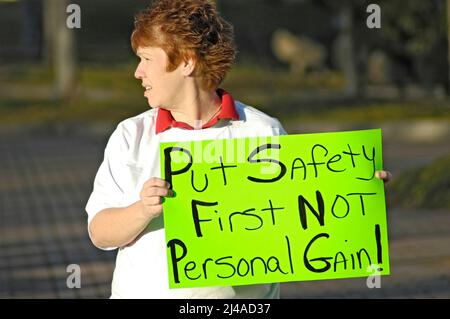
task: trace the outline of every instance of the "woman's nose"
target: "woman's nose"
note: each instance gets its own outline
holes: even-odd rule
[[[145,74],[143,71],[141,63],[139,63],[135,71],[134,75],[136,79],[143,79],[143,78]]]

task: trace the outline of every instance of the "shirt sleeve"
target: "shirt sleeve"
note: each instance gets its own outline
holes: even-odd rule
[[[286,135],[288,135],[286,131],[278,119],[274,118],[273,117],[274,125],[270,128],[272,128],[272,132],[273,136]]]
[[[104,152],[104,157],[94,179],[93,190],[89,198],[85,208],[88,215],[88,231],[90,223],[97,213],[104,209],[114,207],[123,207],[124,190],[123,167],[125,153],[127,155],[127,144],[123,130],[120,125],[119,125],[110,137]],[[111,250],[118,247],[111,247],[104,250]]]

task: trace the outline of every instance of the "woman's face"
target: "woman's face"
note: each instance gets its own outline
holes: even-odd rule
[[[170,110],[175,109],[182,99],[183,84],[186,77],[182,73],[182,63],[178,68],[170,72],[165,71],[168,61],[168,57],[164,50],[158,47],[139,47],[137,50],[137,56],[141,59],[135,71],[135,77],[142,81],[142,85],[145,90],[144,95],[147,99],[150,106],[154,108],[161,107]]]

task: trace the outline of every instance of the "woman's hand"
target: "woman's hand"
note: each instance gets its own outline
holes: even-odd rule
[[[153,177],[144,183],[140,195],[141,201],[143,205],[145,215],[152,218],[158,217],[162,213],[163,209],[162,201],[163,203],[162,197],[169,197],[173,196],[173,191],[169,189],[170,186],[168,182],[159,178]]]
[[[380,170],[375,172],[375,177],[376,177],[383,180],[385,183],[389,182],[392,178],[392,174],[388,171]]]

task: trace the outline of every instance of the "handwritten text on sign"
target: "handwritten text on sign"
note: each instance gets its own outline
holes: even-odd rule
[[[382,275],[389,274],[388,240],[383,182],[374,177],[374,171],[382,169],[381,130],[359,131],[189,142],[161,143],[161,156],[162,176],[170,182],[176,195],[164,201],[164,211],[170,288],[249,284],[368,276],[367,268],[377,264]]]

